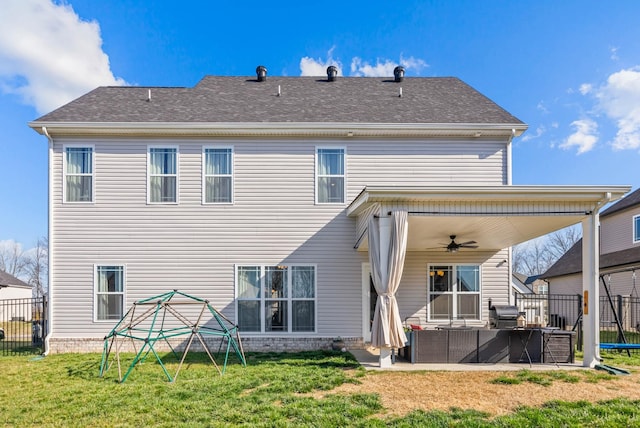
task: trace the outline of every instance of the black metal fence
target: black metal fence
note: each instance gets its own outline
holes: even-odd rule
[[[516,305],[519,311],[524,313],[528,323],[576,331],[578,349],[582,349],[582,310],[583,300],[581,294],[568,295],[552,294],[548,295],[538,294],[517,294],[516,299]],[[600,342],[617,344],[621,343],[636,344],[640,345],[640,298],[627,296],[611,296],[611,300],[607,295],[600,297]],[[631,349],[630,352],[640,352],[640,349]],[[614,350],[616,352],[620,352],[619,348]],[[602,352],[608,352],[604,348]]]
[[[46,316],[47,312],[47,301],[45,297],[37,298],[16,299],[0,300],[0,354],[4,355],[23,354],[38,354],[44,352],[44,344],[43,340],[47,333],[48,325]]]
[[[541,294],[517,294],[515,303],[520,312],[524,312],[527,323],[544,326],[555,327],[565,330],[572,330],[577,332],[576,342],[579,350],[582,348],[582,296],[578,294],[555,294],[551,295]]]

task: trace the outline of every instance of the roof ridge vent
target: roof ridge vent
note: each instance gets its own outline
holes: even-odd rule
[[[394,75],[394,78],[395,82],[402,82],[404,79],[405,69],[404,67],[399,65],[400,66],[396,66],[393,71]]]
[[[327,73],[328,81],[331,82],[335,81],[337,77],[338,71],[337,67],[333,65],[332,65],[328,67],[326,71]]]
[[[267,68],[264,66],[260,65],[256,68],[257,80],[259,82],[261,82],[266,81],[267,73]]]

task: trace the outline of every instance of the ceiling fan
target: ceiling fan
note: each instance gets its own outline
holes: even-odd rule
[[[473,245],[477,243],[475,242],[477,241],[469,241],[462,243],[456,243],[455,241],[456,235],[450,235],[451,242],[445,246],[447,252],[456,252],[461,248],[478,248],[478,245]]]

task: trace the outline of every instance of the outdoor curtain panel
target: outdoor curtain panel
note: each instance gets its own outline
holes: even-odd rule
[[[399,286],[403,270],[406,251],[408,222],[408,215],[406,211],[392,211],[391,216],[391,237],[388,250],[388,257],[382,258],[380,234],[379,219],[372,216],[368,225],[369,256],[373,282],[378,294],[371,333],[372,346],[379,348],[397,348],[404,347],[407,340],[403,327],[396,300],[395,294]]]

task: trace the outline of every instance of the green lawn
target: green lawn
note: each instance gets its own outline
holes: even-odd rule
[[[491,419],[487,414],[467,409],[452,409],[448,412],[415,411],[401,418],[385,416],[379,397],[366,391],[348,396],[330,394],[326,398],[316,399],[305,393],[316,391],[328,391],[345,382],[357,383],[365,373],[349,353],[329,352],[308,352],[289,354],[248,354],[246,369],[234,361],[228,367],[225,375],[220,377],[205,355],[190,354],[175,383],[169,383],[158,364],[150,359],[136,369],[124,384],[118,383],[117,368],[112,367],[103,379],[98,376],[101,355],[97,354],[76,354],[54,355],[43,358],[28,356],[0,357],[0,426],[75,426],[84,427],[141,426],[192,427],[202,426],[329,427],[347,426],[372,427],[392,426],[397,427],[479,427],[640,426],[640,401],[616,400],[599,403],[567,403],[552,401],[541,408],[522,408],[512,414]],[[175,372],[177,361],[167,356],[165,360],[170,372]]]

